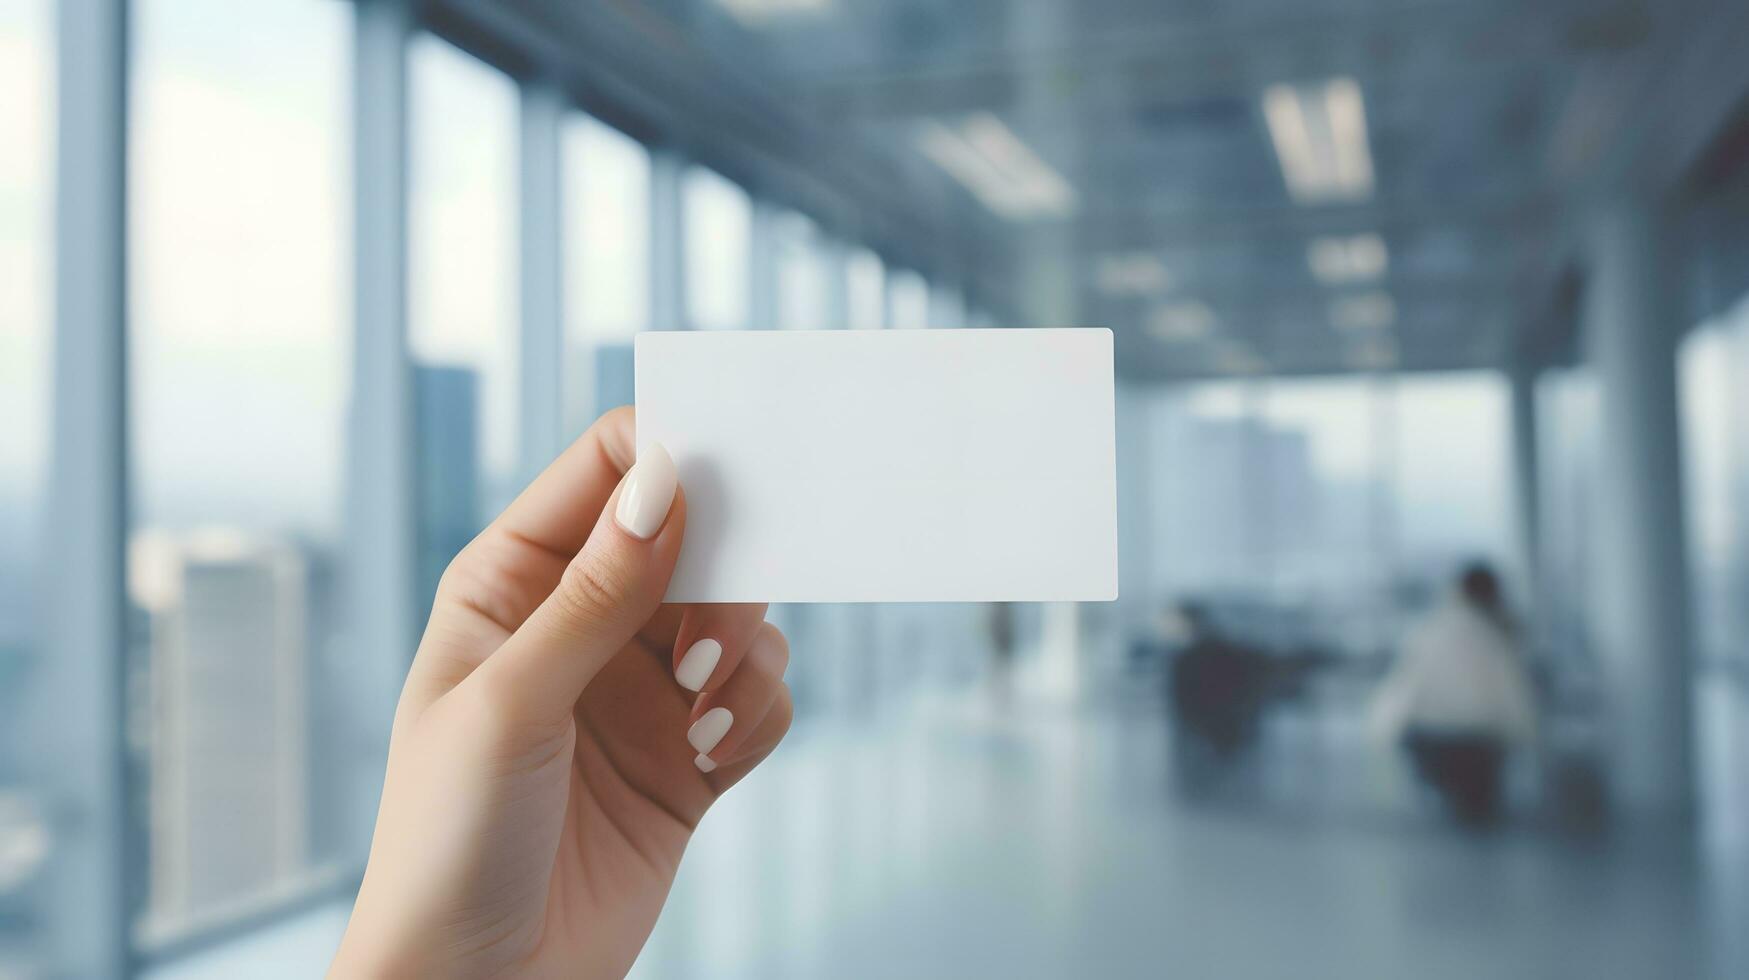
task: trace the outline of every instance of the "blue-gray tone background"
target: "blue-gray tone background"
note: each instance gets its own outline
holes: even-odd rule
[[[436,579],[450,556],[601,409],[632,400],[631,339],[640,330],[1110,325],[1118,341],[1122,599],[1102,606],[790,606],[771,613],[793,638],[797,727],[777,755],[706,820],[635,976],[1731,977],[1749,972],[1749,394],[1749,8],[1730,0],[1169,0],[659,0],[631,5],[580,0],[0,0],[0,976],[315,976],[335,947],[368,844],[393,700]],[[1410,625],[1472,558],[1501,568],[1543,693],[1539,745],[1514,762],[1505,827],[1480,837],[1452,829],[1365,725],[1365,702]],[[1257,754],[1214,800],[1185,795],[1163,702],[1162,611],[1198,599],[1231,634],[1274,654],[1316,653],[1312,679],[1264,718]]]

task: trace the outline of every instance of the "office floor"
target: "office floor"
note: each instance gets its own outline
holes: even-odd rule
[[[1749,910],[1749,863],[1741,829],[1747,801],[1711,798],[1723,814],[1691,841],[1625,831],[1593,840],[1561,837],[1525,821],[1486,838],[1454,833],[1426,811],[1384,756],[1370,752],[1344,711],[1285,717],[1274,726],[1263,766],[1220,800],[1190,804],[1174,791],[1168,743],[1152,699],[1135,690],[1097,698],[1097,711],[1023,697],[1003,707],[990,697],[922,702],[905,713],[804,723],[762,773],[730,794],[703,825],[666,912],[634,974],[635,978],[947,977],[1530,978],[1723,978],[1749,975],[1749,945],[1738,927]],[[323,908],[235,949],[213,951],[159,976],[302,976],[320,968],[338,935],[345,910]],[[1740,687],[1702,695],[1712,787],[1742,793],[1726,776],[1748,759]]]
[[[1340,978],[1742,977],[1749,969],[1740,931],[1749,866],[1730,833],[1705,844],[1625,831],[1596,839],[1569,839],[1524,823],[1486,838],[1456,833],[1434,818],[1350,721],[1287,717],[1276,726],[1261,772],[1218,802],[1187,804],[1173,789],[1167,740],[1151,699],[1131,695],[1091,711],[1031,703],[996,711],[988,702],[925,705],[909,717],[802,734],[759,779],[739,789],[709,819],[635,977],[670,977],[1173,976]]]

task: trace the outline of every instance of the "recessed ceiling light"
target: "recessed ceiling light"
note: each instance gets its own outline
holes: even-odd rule
[[[1159,293],[1167,287],[1169,279],[1164,263],[1150,252],[1106,255],[1099,260],[1095,269],[1096,284],[1103,292],[1118,296],[1144,296]]]
[[[1298,203],[1321,203],[1362,200],[1372,195],[1374,182],[1363,95],[1354,79],[1343,77],[1316,84],[1269,86],[1262,97],[1265,120],[1290,195]]]
[[[1331,323],[1340,330],[1352,332],[1373,331],[1388,329],[1395,323],[1397,312],[1395,302],[1389,294],[1379,291],[1375,291],[1339,298],[1332,302],[1330,309]]]
[[[1308,265],[1313,275],[1326,286],[1373,281],[1382,277],[1388,267],[1388,248],[1381,237],[1376,232],[1350,236],[1325,236],[1316,238],[1308,245],[1307,254]]]
[[[934,120],[924,123],[914,136],[919,150],[966,188],[993,212],[1009,220],[1067,216],[1075,210],[1076,194],[1065,179],[1041,159],[999,119],[990,113],[975,113],[953,126]]]
[[[1156,309],[1150,318],[1148,328],[1152,335],[1163,340],[1175,342],[1186,342],[1204,339],[1212,334],[1216,325],[1216,318],[1208,306],[1195,299],[1164,305]]]

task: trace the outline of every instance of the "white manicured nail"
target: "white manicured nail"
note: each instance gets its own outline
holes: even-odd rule
[[[698,754],[694,761],[695,766],[702,772],[708,773],[714,771],[717,767],[715,762],[708,755],[702,754]]]
[[[700,691],[715,669],[723,652],[721,645],[717,640],[705,638],[697,641],[691,645],[680,661],[675,670],[676,679],[681,686],[692,691]]]
[[[636,462],[623,480],[614,519],[627,532],[640,539],[649,539],[659,530],[671,506],[677,483],[675,466],[665,449],[658,443],[651,442],[640,454]]]
[[[698,753],[707,754],[713,750],[732,726],[733,716],[729,710],[721,706],[711,708],[692,725],[687,734],[688,741]]]

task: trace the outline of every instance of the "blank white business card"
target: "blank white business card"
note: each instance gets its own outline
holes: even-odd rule
[[[637,443],[661,442],[676,464],[689,508],[684,545],[666,598],[676,602],[1112,601],[1118,590],[1112,333],[1108,329],[654,332],[636,337]]]

